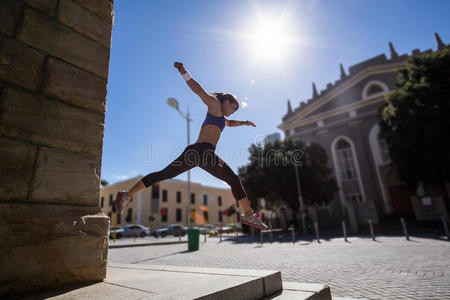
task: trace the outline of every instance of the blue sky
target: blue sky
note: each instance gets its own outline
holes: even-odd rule
[[[287,109],[287,98],[294,108],[312,96],[311,83],[315,82],[319,91],[339,78],[339,63],[343,63],[345,70],[350,66],[377,55],[384,53],[389,57],[388,41],[392,41],[399,55],[415,50],[437,49],[433,33],[437,31],[445,43],[450,43],[450,1],[374,0],[361,1],[351,0],[248,1],[240,0],[214,1],[181,1],[115,0],[114,5],[115,23],[113,27],[102,165],[102,178],[110,183],[160,170],[166,166],[182,152],[187,145],[186,122],[166,101],[169,96],[179,100],[181,110],[186,112],[188,105],[192,120],[190,142],[195,143],[208,108],[189,88],[172,64],[179,60],[206,91],[228,91],[238,96],[242,106],[229,119],[253,121],[257,126],[225,127],[215,151],[235,171],[248,162],[248,147],[263,135],[279,132],[283,138],[284,134],[276,128]],[[191,170],[191,180],[208,186],[229,187],[223,182],[197,167]],[[187,171],[175,178],[187,180]]]

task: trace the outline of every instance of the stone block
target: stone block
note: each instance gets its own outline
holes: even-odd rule
[[[6,0],[2,0],[0,3],[0,32],[9,36],[14,36],[16,31],[17,26],[21,18],[22,5],[18,1]]]
[[[49,58],[47,66],[46,78],[42,89],[44,94],[72,103],[72,104],[96,111],[103,114],[105,113],[107,88],[107,84],[106,80],[100,78],[90,73],[77,68],[72,65],[63,62],[53,58]]]
[[[69,284],[102,280],[106,277],[106,272],[108,245],[109,218],[101,213],[99,207],[8,203],[0,203],[0,236],[2,243],[0,250],[0,264],[2,268],[0,275],[0,296],[8,296],[30,292],[41,289],[55,288]]]
[[[35,178],[33,184],[33,189],[30,201],[37,202],[85,205],[98,205],[101,167],[101,158],[78,153],[74,153],[41,147],[38,155]]]
[[[36,91],[39,89],[44,61],[44,56],[38,52],[30,48],[24,46],[12,39],[0,37],[0,80],[4,80],[21,86]]]
[[[104,20],[87,9],[70,0],[60,0],[59,6],[58,19],[62,23],[66,25],[100,43],[105,47],[110,48],[111,42],[111,24],[109,24]]]
[[[107,0],[74,0],[76,3],[88,9],[94,13],[99,16],[104,20],[108,22],[108,24],[113,24],[113,3]]]
[[[56,12],[57,0],[22,0],[22,1],[46,14],[51,15],[49,16],[54,16]]]
[[[26,8],[22,27],[18,36],[19,40],[34,47],[45,51],[52,55],[60,58],[79,67],[94,73],[105,79],[107,78],[109,65],[109,49],[85,37],[79,33],[65,26],[49,17],[38,13],[30,9]]]
[[[37,150],[37,146],[19,141],[0,138],[0,201],[27,201],[33,176],[34,164]]]
[[[103,145],[104,119],[104,115],[88,111],[84,109],[74,107],[56,100],[52,100],[43,96],[21,91],[11,87],[5,86],[2,91],[0,102],[0,136],[16,138],[65,150],[90,154],[96,157],[101,157]]]

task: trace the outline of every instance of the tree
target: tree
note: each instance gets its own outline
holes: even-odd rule
[[[379,125],[381,133],[386,140],[392,161],[402,179],[407,183],[410,188],[416,188],[419,182],[443,186],[444,202],[448,212],[450,207],[448,199],[448,193],[445,188],[445,182],[450,180],[450,141],[449,137],[450,119],[450,47],[446,46],[441,50],[431,54],[409,57],[406,62],[406,67],[399,71],[397,89],[389,94],[386,103],[380,109]]]
[[[328,158],[325,150],[319,144],[313,144],[306,146],[301,140],[295,139],[288,139],[282,142],[266,143],[264,146],[252,144],[249,149],[250,157],[250,163],[245,166],[239,168],[238,172],[246,189],[247,195],[255,208],[257,199],[263,196],[266,200],[268,210],[281,204],[285,204],[295,212],[299,210],[300,206],[297,187],[295,171],[294,167],[297,167],[303,200],[305,206],[320,203],[329,204],[338,189],[335,179],[330,176],[332,171],[327,164]],[[292,151],[293,155],[288,155],[288,151]],[[294,223],[297,225],[296,218]]]
[[[101,182],[101,186],[107,186],[109,183],[105,180],[102,179]]]

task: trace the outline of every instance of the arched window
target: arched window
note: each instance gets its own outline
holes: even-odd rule
[[[389,151],[387,143],[385,139],[382,135],[381,132],[379,132],[377,137],[381,155],[382,157],[383,162],[388,162],[390,159]]]
[[[390,91],[389,90],[388,86],[384,83],[380,81],[376,80],[371,80],[373,81],[368,82],[363,89],[361,97],[363,101],[364,100],[377,97],[386,93]]]
[[[359,168],[355,151],[355,147],[350,138],[343,136],[336,137],[331,146],[334,164],[334,168],[336,173],[340,191],[339,191],[341,200],[351,203],[364,203],[366,200],[364,196],[362,183],[360,175]]]
[[[383,90],[381,86],[377,84],[371,84],[368,89],[367,92],[367,96],[368,96],[382,92],[383,92]]]
[[[342,139],[337,143],[336,150],[337,157],[339,170],[341,175],[342,181],[357,180],[357,175],[355,167],[354,159],[351,147],[349,143]]]

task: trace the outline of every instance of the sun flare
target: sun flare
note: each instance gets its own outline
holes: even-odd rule
[[[287,24],[287,19],[281,17],[278,19],[266,17],[259,17],[259,23],[254,25],[254,29],[249,32],[248,37],[250,48],[250,55],[256,60],[260,62],[280,62],[286,59],[289,55],[292,46],[295,42],[289,31],[289,24]]]

